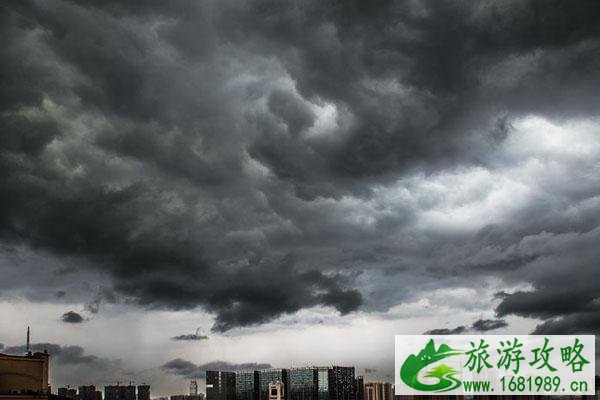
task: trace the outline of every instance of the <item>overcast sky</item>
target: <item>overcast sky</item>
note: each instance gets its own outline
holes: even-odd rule
[[[394,334],[427,332],[548,333],[599,333],[600,312],[600,1],[344,1],[324,0],[298,1],[14,1],[1,4],[0,91],[0,346],[3,352],[22,352],[27,325],[32,327],[33,341],[52,354],[52,385],[137,381],[151,383],[153,395],[187,392],[187,378],[202,378],[203,369],[302,365],[352,364],[369,379],[392,379]]]

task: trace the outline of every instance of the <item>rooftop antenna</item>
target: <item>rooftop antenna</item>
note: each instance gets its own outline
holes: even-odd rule
[[[27,333],[26,348],[27,353],[30,354],[30,328],[28,325],[27,329]]]

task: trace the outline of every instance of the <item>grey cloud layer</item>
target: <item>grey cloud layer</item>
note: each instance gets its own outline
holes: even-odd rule
[[[215,331],[264,323],[281,315],[317,305],[331,306],[342,314],[388,307],[417,292],[445,286],[467,285],[458,278],[468,276],[476,285],[492,274],[512,286],[527,282],[533,289],[504,295],[497,309],[499,316],[514,314],[545,319],[538,331],[592,330],[598,327],[598,288],[590,284],[598,277],[599,179],[581,171],[597,169],[600,153],[586,160],[560,158],[563,174],[535,183],[540,202],[528,203],[505,218],[471,233],[416,229],[419,213],[445,204],[450,196],[430,193],[423,183],[461,168],[480,168],[502,175],[523,161],[503,150],[515,129],[513,121],[531,114],[558,119],[594,118],[598,109],[600,3],[582,0],[576,7],[565,1],[452,2],[448,1],[306,2],[257,1],[253,2],[55,2],[9,2],[1,11],[3,46],[1,51],[0,238],[8,246],[27,246],[31,251],[85,260],[81,267],[107,274],[113,286],[87,300],[86,311],[96,314],[102,301],[117,301],[117,296],[149,308],[187,309],[199,306],[215,314]],[[476,190],[464,194],[464,204],[479,199]],[[399,181],[402,190],[390,193]]]

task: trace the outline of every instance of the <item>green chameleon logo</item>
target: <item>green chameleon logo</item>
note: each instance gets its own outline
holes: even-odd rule
[[[453,349],[442,343],[437,351],[432,338],[427,344],[424,349],[419,352],[417,356],[411,354],[404,362],[400,370],[400,377],[405,384],[417,390],[431,392],[431,391],[442,392],[453,390],[461,385],[461,381],[454,377],[458,372],[451,367],[444,364],[440,364],[425,373],[425,377],[437,378],[438,382],[434,384],[426,384],[419,381],[418,378],[420,371],[432,364],[449,357],[464,354],[463,351]]]

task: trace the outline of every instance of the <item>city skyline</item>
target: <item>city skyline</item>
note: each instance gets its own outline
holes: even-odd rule
[[[595,334],[600,327],[600,0],[213,0],[3,0],[0,9],[0,294],[0,354],[25,354],[25,327],[32,327],[32,349],[52,353],[51,385],[151,381],[155,393],[172,393],[206,371],[310,365],[357,365],[365,379],[390,380],[394,374],[394,334]]]
[[[282,383],[287,392],[282,399],[289,400],[328,400],[340,397],[329,392],[335,390],[336,384],[330,385],[330,379],[336,381],[335,369],[345,370],[350,373],[352,384],[344,389],[353,397],[368,400],[382,400],[382,395],[386,399],[393,397],[393,382],[380,381],[364,381],[363,375],[354,375],[355,367],[343,366],[297,366],[289,368],[270,368],[259,370],[250,369],[231,371],[225,371],[207,370],[204,386],[204,392],[198,392],[197,379],[189,379],[189,394],[170,394],[171,400],[184,396],[182,400],[198,399],[215,400],[269,400],[268,392],[259,390],[263,386],[267,387],[274,383]],[[131,382],[118,382],[101,387],[93,385],[73,386],[67,385],[54,390],[59,395],[78,400],[144,400],[149,399],[151,385],[144,383],[137,385]],[[285,370],[285,377],[272,375],[274,371],[280,373]],[[247,378],[250,373],[253,383],[248,387]],[[158,395],[151,398],[158,399],[166,396]],[[222,387],[215,387],[226,381]],[[381,392],[375,397],[377,390]],[[370,388],[365,391],[365,387]]]

